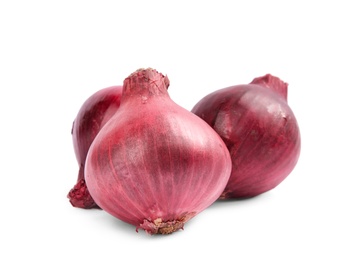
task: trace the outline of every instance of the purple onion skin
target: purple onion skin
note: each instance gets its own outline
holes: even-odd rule
[[[204,97],[193,107],[192,112],[200,117],[205,121],[218,133],[225,143],[230,153],[232,160],[232,173],[227,185],[220,199],[243,198],[253,197],[273,189],[283,181],[292,171],[297,163],[300,153],[301,141],[298,123],[291,109],[287,103],[287,84],[272,75],[268,74],[264,76],[254,79],[251,84],[232,86],[218,90]]]
[[[87,99],[81,107],[73,123],[72,130],[72,137],[74,149],[77,161],[79,165],[79,170],[76,184],[70,191],[67,196],[70,200],[70,203],[75,207],[86,209],[95,208],[99,208],[91,196],[87,188],[84,176],[84,167],[88,151],[94,139],[100,130],[117,111],[120,105],[122,90],[122,86],[112,86],[99,90]]]
[[[124,80],[122,100],[119,110],[103,128],[97,136],[89,150],[85,168],[85,177],[90,193],[101,208],[117,218],[144,230],[149,234],[169,234],[181,229],[186,222],[217,200],[225,188],[231,172],[231,161],[229,153],[224,143],[214,130],[197,116],[179,106],[170,99],[167,89],[169,82],[167,77],[152,69],[139,69]]]

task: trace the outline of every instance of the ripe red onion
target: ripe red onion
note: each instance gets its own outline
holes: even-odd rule
[[[70,191],[67,196],[70,200],[71,204],[75,207],[87,209],[98,207],[88,191],[84,177],[84,168],[88,150],[94,139],[100,130],[114,114],[119,109],[122,91],[122,86],[112,86],[100,90],[95,93],[86,100],[80,109],[73,123],[72,130],[72,136],[75,154],[79,166],[79,170],[76,184]]]
[[[254,79],[250,84],[233,86],[215,91],[201,99],[191,111],[208,123],[221,137],[229,149],[232,160],[232,174],[224,191],[220,199],[253,197],[272,189],[282,182],[291,172],[297,163],[300,152],[300,136],[298,124],[293,112],[287,104],[287,90],[288,84],[271,75],[267,75]]]
[[[118,111],[102,129],[98,134],[88,152],[85,168],[85,177],[90,193],[101,208],[119,219],[144,230],[150,234],[168,234],[183,228],[184,223],[202,211],[218,199],[227,183],[231,170],[231,160],[228,150],[222,140],[209,125],[192,113],[179,106],[171,100],[167,91],[168,78],[155,70],[151,69],[139,69],[124,80],[121,105]]]

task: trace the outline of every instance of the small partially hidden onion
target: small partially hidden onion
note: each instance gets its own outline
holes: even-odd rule
[[[274,76],[269,74],[256,78],[249,84],[232,86],[218,90],[202,98],[191,111],[208,123],[222,138],[230,152],[232,160],[232,174],[220,199],[253,197],[272,189],[282,182],[293,170],[299,158],[301,141],[297,120],[287,102],[287,84]]]
[[[122,90],[122,86],[112,86],[99,90],[88,98],[81,107],[73,123],[72,130],[72,137],[76,158],[79,165],[79,170],[76,184],[69,192],[67,196],[70,200],[70,203],[75,207],[87,209],[98,207],[88,191],[84,175],[84,166],[89,148],[99,131],[116,112],[120,105]]]
[[[214,130],[201,119],[192,113],[179,106],[170,99],[167,89],[169,82],[168,78],[155,70],[151,69],[139,69],[124,80],[121,104],[117,113],[109,120],[96,137],[89,150],[85,166],[85,178],[90,193],[101,208],[112,215],[145,231],[150,234],[168,234],[183,228],[184,224],[218,199],[226,185],[231,171],[231,161],[229,153],[224,143]]]

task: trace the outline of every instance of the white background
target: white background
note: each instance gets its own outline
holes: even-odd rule
[[[0,223],[1,259],[205,259],[316,259],[357,259],[357,209],[356,167],[357,155],[356,121],[357,29],[356,8],[352,1],[119,1],[15,1],[0,1],[0,109],[1,113],[0,142],[1,157],[0,170],[1,219]],[[288,178],[274,190],[250,200],[217,202],[186,224],[185,230],[166,236],[149,236],[99,210],[83,210],[71,207],[65,195],[75,183],[78,168],[73,149],[70,131],[74,118],[85,99],[101,88],[121,84],[126,76],[140,67],[152,67],[167,75],[171,82],[169,93],[174,101],[189,110],[205,95],[220,88],[249,82],[255,77],[271,73],[289,83],[288,101],[299,122],[302,139],[301,156],[297,166]]]

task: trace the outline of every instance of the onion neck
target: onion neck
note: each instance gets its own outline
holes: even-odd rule
[[[83,208],[84,209],[99,208],[99,206],[95,203],[88,190],[86,183],[84,179],[79,179],[75,186],[71,189],[67,196],[67,197],[70,201],[73,207]]]
[[[255,84],[268,88],[272,90],[284,98],[285,101],[287,101],[288,83],[285,82],[281,80],[281,79],[270,74],[266,74],[265,76],[255,78],[250,84]]]
[[[154,96],[168,96],[167,88],[168,88],[170,83],[168,77],[151,68],[145,69],[139,69],[127,77],[124,81],[122,97],[122,103],[131,98],[134,97],[140,98],[142,102],[146,101],[150,98]]]

